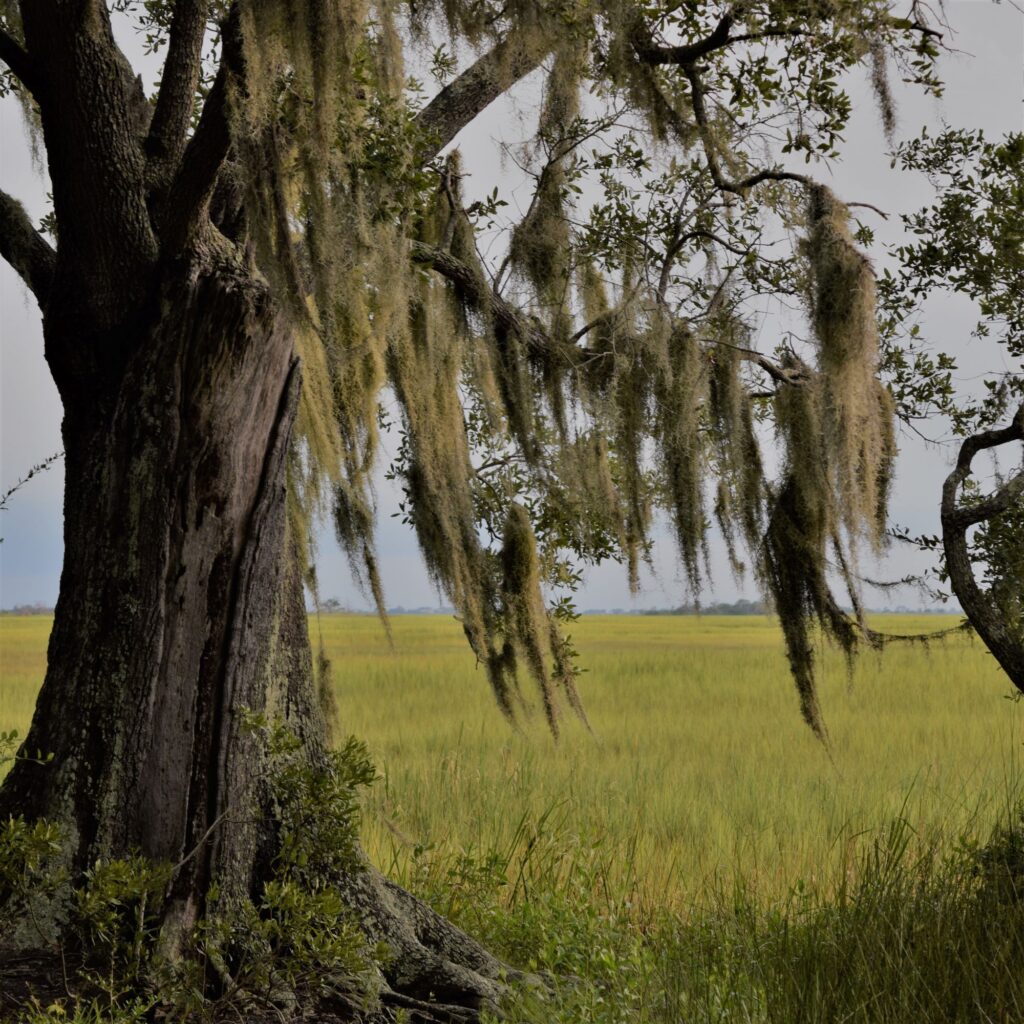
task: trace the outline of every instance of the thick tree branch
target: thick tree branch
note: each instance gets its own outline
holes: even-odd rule
[[[711,33],[706,37],[693,43],[680,45],[660,45],[655,42],[648,28],[640,21],[634,32],[634,50],[639,59],[651,65],[683,65],[690,64],[714,52],[739,43],[798,37],[808,35],[807,30],[796,26],[769,25],[755,32],[731,34],[736,22],[735,12],[731,11],[724,15]],[[945,36],[942,32],[927,25],[918,18],[908,26],[908,30],[942,41]]]
[[[639,22],[633,34],[633,48],[639,60],[652,65],[683,65],[692,63],[714,52],[742,42],[754,42],[777,38],[787,38],[806,34],[805,30],[796,27],[768,26],[756,32],[732,35],[731,31],[735,24],[736,18],[734,12],[728,12],[721,19],[713,31],[705,38],[689,44],[669,46],[656,44],[647,26]]]
[[[56,260],[55,251],[35,229],[22,204],[5,192],[0,192],[0,254],[13,268],[25,282],[42,306],[45,302],[52,282]]]
[[[165,255],[176,255],[191,239],[203,220],[216,184],[218,174],[229,153],[231,141],[227,112],[227,68],[222,65],[204,105],[196,131],[185,149],[178,174],[168,194],[161,234],[161,246]]]
[[[951,523],[961,528],[967,528],[989,519],[1008,510],[1016,502],[1024,497],[1024,470],[1015,474],[987,498],[977,503],[957,508],[949,517]]]
[[[515,31],[510,37],[500,42],[439,92],[416,117],[416,124],[427,139],[420,151],[420,162],[427,163],[480,113],[519,80],[538,67],[550,48],[527,37],[525,33]]]
[[[45,87],[40,110],[60,243],[54,286],[68,299],[57,310],[68,335],[107,331],[123,320],[126,310],[146,300],[158,251],[146,199],[144,158],[141,143],[149,115],[139,80],[114,38],[107,4],[98,0],[34,0],[21,4],[25,48],[35,62]]]
[[[202,48],[209,10],[209,0],[180,0],[175,6],[169,33],[167,56],[164,63],[160,88],[145,148],[153,170],[159,178],[168,166],[173,167],[184,150],[200,76]]]
[[[973,460],[979,452],[1019,440],[1024,440],[1024,405],[1017,412],[1012,421],[1007,427],[986,431],[970,436],[962,443],[955,468],[946,480],[943,491],[944,502],[952,509],[955,504],[958,489],[969,474]]]
[[[664,46],[656,44],[648,27],[638,18],[633,33],[633,46],[638,58],[648,64],[683,64],[699,59],[728,44],[730,31],[735,22],[735,16],[730,12],[724,15],[710,35],[692,44],[673,46]]]
[[[168,193],[161,233],[161,245],[165,255],[175,255],[190,241],[206,217],[221,169],[228,157],[231,147],[231,136],[228,115],[229,92],[232,80],[242,67],[243,60],[238,10],[235,5],[224,24],[221,65],[203,107],[196,130],[184,150],[177,175]]]
[[[615,311],[603,314],[576,332],[566,344],[553,340],[540,323],[500,296],[474,268],[439,248],[413,241],[411,255],[414,262],[430,267],[454,285],[474,307],[489,313],[500,328],[516,335],[536,351],[551,352],[557,345],[569,360],[581,363],[602,353],[578,347],[577,343],[591,330],[615,316]],[[809,369],[798,361],[780,366],[755,350],[721,341],[712,341],[711,344],[729,348],[737,353],[739,358],[760,367],[777,383],[789,386],[802,386],[809,380]]]
[[[976,434],[966,439],[961,446],[956,465],[943,484],[941,507],[942,536],[947,569],[952,588],[974,628],[1017,688],[1024,691],[1024,643],[1005,620],[991,595],[981,588],[975,579],[967,537],[969,527],[1007,510],[1024,496],[1024,471],[1018,472],[992,495],[975,505],[961,506],[958,500],[960,488],[970,474],[973,460],[979,452],[1024,439],[1024,405],[1021,405],[1009,426]]]
[[[41,88],[41,81],[37,66],[31,57],[17,41],[14,37],[4,30],[0,28],[0,61],[6,64],[15,77],[38,102],[40,98]]]
[[[550,350],[553,343],[541,325],[498,295],[475,269],[440,248],[413,241],[411,254],[413,261],[422,265],[429,266],[448,280],[477,308],[489,311],[495,322],[503,329],[519,336],[528,345],[540,351]]]

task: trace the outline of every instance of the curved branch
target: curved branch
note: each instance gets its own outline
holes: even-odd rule
[[[14,269],[34,294],[41,306],[45,303],[53,277],[56,260],[56,252],[35,228],[21,203],[5,192],[0,192],[0,254]]]
[[[159,172],[176,163],[184,150],[200,76],[202,49],[209,9],[209,0],[180,0],[175,6],[169,33],[168,52],[163,67],[160,89],[146,143],[146,153]]]
[[[735,22],[735,15],[730,11],[724,15],[709,36],[692,44],[673,46],[664,46],[656,44],[649,28],[638,18],[633,33],[633,47],[638,58],[645,63],[654,65],[665,64],[675,64],[680,65],[694,61],[730,43],[730,32]]]
[[[517,32],[500,42],[439,92],[416,117],[415,123],[426,139],[420,150],[420,163],[427,163],[488,106],[519,80],[537,68],[550,50],[550,45],[533,43],[523,32]]]
[[[976,504],[960,507],[950,514],[950,523],[959,528],[964,529],[992,518],[997,515],[1006,511],[1017,501],[1024,498],[1024,469],[1014,475],[986,499]]]
[[[806,35],[806,30],[797,27],[767,26],[760,31],[730,35],[735,22],[735,13],[729,11],[721,19],[713,31],[705,38],[689,44],[668,46],[655,43],[649,29],[643,25],[638,25],[634,32],[633,44],[636,55],[643,62],[652,65],[687,65],[716,51],[738,43]]]
[[[1015,441],[1024,440],[1024,404],[1018,410],[1011,424],[1003,428],[986,431],[970,436],[962,443],[955,468],[945,482],[943,489],[943,513],[950,522],[965,529],[1006,509],[1012,499],[1012,493],[1002,504],[998,500],[1000,495],[1009,490],[1020,490],[1020,473],[1015,476],[989,499],[976,506],[958,507],[956,500],[959,488],[970,474],[973,460],[980,452]],[[1001,504],[990,512],[974,515],[975,510],[994,503]]]
[[[809,186],[814,182],[805,175],[774,169],[760,171],[738,181],[727,179],[723,174],[710,124],[705,101],[706,95],[702,79],[694,64],[688,63],[681,66],[690,85],[693,110],[711,176],[716,186],[722,191],[740,195],[756,185],[766,181],[792,181]]]
[[[14,76],[38,102],[40,97],[41,87],[41,81],[38,70],[34,61],[28,52],[6,31],[0,28],[0,61],[6,64]]]
[[[959,506],[958,499],[959,489],[970,474],[973,460],[978,453],[1013,441],[1024,441],[1024,405],[1021,405],[1009,426],[980,433],[967,438],[961,446],[956,465],[943,484],[941,506],[942,540],[951,586],[973,626],[1015,686],[1024,692],[1024,644],[1004,620],[991,596],[975,580],[967,537],[968,528],[1004,511],[1024,494],[1024,471],[1019,472],[988,498],[974,506]]]
[[[414,240],[411,244],[412,261],[432,268],[452,283],[476,308],[489,311],[498,326],[519,336],[528,345],[540,351],[549,350],[553,343],[540,324],[525,314],[495,292],[475,269],[443,250]]]

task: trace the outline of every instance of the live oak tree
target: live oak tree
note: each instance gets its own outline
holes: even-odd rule
[[[0,200],[0,250],[40,303],[47,361],[63,402],[66,475],[64,567],[43,686],[25,748],[53,759],[20,758],[0,788],[0,814],[59,824],[69,871],[134,850],[175,868],[162,900],[162,946],[174,953],[205,914],[213,883],[222,909],[255,893],[275,856],[274,809],[265,784],[266,753],[248,715],[286,721],[315,765],[328,742],[303,611],[311,517],[328,507],[357,574],[379,606],[383,603],[373,536],[373,478],[385,390],[397,400],[401,450],[394,466],[430,573],[451,600],[501,707],[511,717],[527,702],[519,679],[532,677],[552,730],[565,703],[581,714],[565,602],[545,603],[545,587],[572,586],[579,562],[621,557],[636,584],[655,508],[668,509],[688,584],[701,585],[710,519],[719,521],[738,572],[744,550],[780,613],[805,719],[824,735],[814,690],[814,622],[852,651],[860,634],[828,591],[830,563],[851,580],[856,547],[881,545],[893,444],[890,394],[879,384],[873,272],[851,235],[847,205],[814,177],[816,161],[833,157],[851,107],[840,77],[859,63],[869,66],[884,123],[892,122],[887,67],[930,88],[939,35],[916,1],[788,0],[636,5],[611,0],[398,2],[363,0],[3,0],[0,57],[45,153],[54,206],[41,232],[13,197]],[[392,954],[384,971],[393,990],[474,1006],[497,997],[500,963],[370,868],[332,881]],[[524,216],[512,221],[497,191],[470,200],[458,155],[444,150],[494,100],[529,76],[522,95],[538,108],[530,139],[506,150],[534,185]],[[111,12],[135,21],[164,62],[156,94],[148,97],[112,33]],[[759,349],[754,311],[767,296],[805,308],[808,332]],[[431,96],[408,77],[408,59],[444,84]],[[763,443],[782,448],[778,479],[764,472]],[[32,923],[60,931],[59,898]],[[784,168],[785,158],[805,158],[807,174]]]
[[[903,218],[909,240],[897,249],[898,271],[883,276],[884,373],[891,379],[900,417],[909,422],[922,419],[929,430],[942,423],[960,443],[955,464],[944,484],[940,500],[941,536],[901,537],[925,549],[942,552],[942,572],[973,627],[1016,687],[1024,692],[1024,468],[1003,465],[988,493],[976,461],[983,452],[1017,458],[1024,438],[1024,136],[1016,132],[994,142],[980,132],[947,129],[934,137],[927,132],[896,149],[895,160],[902,168],[926,174],[936,191],[935,203]],[[936,291],[954,292],[972,301],[978,309],[968,386],[957,383],[957,360],[924,336],[916,319],[922,301]]]

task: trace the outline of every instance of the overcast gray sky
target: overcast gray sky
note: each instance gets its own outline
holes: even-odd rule
[[[1024,15],[1012,4],[978,0],[952,0],[946,7],[955,35],[951,44],[961,52],[943,57],[944,99],[932,101],[910,87],[896,87],[900,123],[897,137],[915,136],[923,125],[980,128],[993,135],[1024,128]],[[33,465],[60,448],[61,405],[43,359],[38,309],[14,273],[0,260],[0,491],[6,490]],[[0,607],[36,602],[53,603],[57,595],[62,553],[62,469],[59,464],[18,493],[0,519]],[[927,202],[931,193],[923,177],[892,172],[871,94],[863,80],[849,86],[857,107],[841,160],[832,170],[833,187],[845,199],[871,203],[893,214],[887,223],[865,214],[880,244],[898,238],[898,216]],[[904,433],[891,518],[917,532],[938,531],[937,493],[951,458],[950,446],[932,446]],[[439,597],[430,585],[412,533],[390,517],[397,505],[394,489],[381,479],[378,544],[388,603],[410,607],[438,604]],[[591,572],[579,599],[580,607],[665,607],[683,600],[672,544],[662,529],[655,543],[656,578],[648,575],[640,598],[630,597],[622,568],[608,565]],[[495,140],[522,137],[518,118],[529,105],[530,85],[525,83],[526,101],[517,103],[516,96],[499,101],[458,138],[470,173],[467,190],[483,193],[508,180],[498,161]],[[33,157],[17,106],[11,99],[0,102],[0,187],[22,200],[35,219],[46,211],[46,174]],[[959,353],[963,381],[992,368],[992,353],[973,347],[968,336],[975,319],[970,304],[943,296],[930,301],[922,325],[926,337],[940,347]],[[329,528],[321,531],[318,567],[322,595],[336,597],[353,607],[365,607]],[[717,547],[712,556],[715,580],[704,596],[706,601],[756,596],[752,587],[735,584]],[[868,568],[891,579],[924,566],[921,559],[903,547],[892,550],[884,566]],[[920,599],[910,592],[892,600],[914,606]],[[138,52],[138,44],[125,40],[129,52]]]

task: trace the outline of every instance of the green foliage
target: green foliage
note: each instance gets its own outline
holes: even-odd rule
[[[947,129],[935,137],[927,132],[897,148],[893,163],[927,175],[938,195],[935,203],[902,218],[911,240],[895,249],[901,265],[896,273],[886,273],[880,282],[884,358],[883,371],[891,380],[899,416],[907,422],[938,416],[948,422],[954,436],[966,438],[1012,417],[1024,401],[1024,135],[1012,132],[996,142],[985,138],[983,132]],[[1009,630],[1024,642],[1024,617],[1020,596],[1024,591],[1024,512],[1019,501],[1007,511],[981,523],[969,538],[972,558],[998,614]],[[979,346],[996,347],[995,360],[983,359],[988,366],[1001,363],[1003,368],[970,375],[968,387],[959,386],[956,360],[923,336],[916,318],[927,297],[940,288],[972,300],[979,315],[973,333]],[[957,498],[965,506],[979,500],[984,485],[972,475]],[[938,547],[937,537],[906,538],[925,551]],[[945,579],[944,566],[939,566],[938,577]]]
[[[1024,808],[1018,808],[1015,814],[1010,815],[1009,820],[999,826],[987,843],[976,848],[976,868],[982,895],[986,900],[1020,909],[1024,904]]]
[[[1024,503],[1018,502],[1008,510],[981,523],[972,537],[972,553],[980,565],[981,579],[994,603],[1003,622],[1020,643],[1024,644]]]
[[[364,869],[358,850],[359,812],[358,789],[371,784],[377,776],[363,745],[350,737],[340,749],[313,756],[285,723],[250,714],[246,726],[264,735],[269,765],[268,781],[277,846],[270,878],[264,883],[258,897],[237,902],[224,901],[215,887],[208,895],[210,910],[195,939],[199,951],[238,991],[272,1001],[293,998],[297,991],[320,993],[337,991],[371,1000],[377,978],[375,962],[383,953],[369,948],[352,912],[343,902],[336,887],[343,875]]]
[[[919,137],[897,148],[893,164],[927,175],[939,196],[930,206],[902,218],[912,240],[896,248],[901,267],[896,274],[887,272],[880,283],[886,351],[885,371],[892,375],[902,416],[910,419],[937,413],[948,418],[958,436],[972,433],[1005,419],[1024,398],[1024,202],[1024,135],[1014,132],[995,142],[979,131],[947,130],[934,137],[925,130]],[[914,317],[928,295],[941,287],[965,296],[974,302],[980,314],[973,333],[1000,346],[1016,369],[985,374],[981,397],[966,395],[954,385],[955,359],[923,338]]]
[[[63,845],[61,831],[57,826],[44,820],[27,821],[23,815],[9,817],[6,822],[0,823],[0,907],[4,908],[4,914],[12,921],[29,912],[34,899],[55,892],[66,884],[66,877],[58,864]],[[27,758],[48,764],[52,756],[37,752],[35,758],[19,749],[21,745],[18,730],[0,731],[0,766],[21,758]]]
[[[891,1024],[938,1020],[981,1024],[985,1017],[958,1002],[964,992],[996,1020],[1020,1018],[1019,913],[984,894],[972,905],[966,895],[986,887],[981,861],[993,820],[1019,797],[1021,703],[1007,706],[984,650],[961,637],[938,649],[905,648],[861,662],[849,693],[840,657],[824,652],[821,668],[838,773],[793,713],[779,631],[766,616],[726,619],[586,615],[572,629],[590,668],[584,691],[598,741],[568,726],[558,746],[543,742],[542,722],[511,735],[492,709],[456,623],[446,616],[397,618],[393,650],[368,616],[329,617],[323,625],[350,723],[368,738],[388,779],[365,795],[364,849],[397,880],[518,965],[557,972],[555,997],[524,993],[519,1019],[562,1022],[626,1020],[675,1024],[683,1021],[832,1021],[847,1008],[855,1021]],[[6,617],[3,628],[5,695],[34,691],[45,655],[46,619]],[[192,1007],[208,1007],[202,986],[219,984],[213,966],[192,980]],[[873,624],[900,632],[928,630],[933,615]],[[269,991],[284,1003],[288,975],[279,963]],[[83,994],[80,1021],[110,1020],[100,996],[93,1017]],[[33,656],[23,681],[14,673],[25,658],[26,629],[31,629]],[[913,823],[913,832],[879,829],[893,815]],[[398,698],[408,714],[384,717],[379,708]],[[933,870],[932,889],[910,885],[912,866],[920,877]],[[934,755],[950,734],[958,738],[940,759]],[[677,677],[681,662],[692,674],[684,687]],[[945,888],[947,878],[962,885],[959,895]],[[209,1001],[230,1017],[236,1007]],[[883,881],[861,884],[867,870]]]
[[[281,841],[274,861],[278,880],[317,885],[346,872],[358,869],[359,790],[372,784],[378,778],[364,743],[350,736],[339,748],[321,753],[319,765],[296,734],[283,722],[268,723],[257,715],[248,719],[249,727],[265,733],[270,767],[269,780]]]
[[[74,1012],[80,1014],[98,1012],[99,1006],[117,1022],[140,1019],[162,1000],[158,992],[153,991],[151,980],[165,894],[172,872],[169,865],[153,865],[138,854],[123,858],[98,861],[89,868],[73,891],[70,931],[85,954],[85,961],[78,980],[87,993],[96,993],[87,1004],[77,999]]]
[[[153,1005],[148,999],[135,999],[111,1005],[102,1000],[73,997],[57,1000],[45,1006],[33,998],[32,1004],[20,1012],[17,1024],[141,1024],[149,1018]]]

